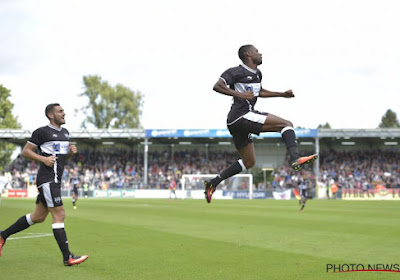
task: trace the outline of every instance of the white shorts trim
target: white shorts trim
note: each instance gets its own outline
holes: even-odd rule
[[[243,114],[243,119],[244,118],[253,122],[264,124],[267,118],[267,116],[265,115],[252,112],[249,112],[244,115]]]
[[[50,187],[50,183],[48,182],[43,184],[38,187],[39,189],[41,186],[43,193],[43,195],[45,199],[47,206],[48,207],[54,207],[54,205],[51,193]]]
[[[233,124],[237,122],[239,120],[243,118],[253,122],[258,123],[264,124],[267,118],[267,115],[263,114],[261,114],[250,111],[251,112],[246,113],[245,115],[241,116],[233,121],[229,123],[227,123],[228,126]]]

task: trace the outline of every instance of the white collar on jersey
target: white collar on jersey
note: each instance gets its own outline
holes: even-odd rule
[[[49,127],[58,131],[61,131],[62,130],[61,126],[60,128],[56,127],[51,124],[48,124]]]
[[[245,68],[247,70],[255,74],[257,73],[257,69],[253,69],[244,64],[241,64],[241,66]]]

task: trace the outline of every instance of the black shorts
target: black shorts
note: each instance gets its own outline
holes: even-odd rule
[[[268,113],[266,113],[255,111],[251,111],[231,123],[228,123],[228,128],[233,138],[236,149],[240,149],[246,147],[249,143],[253,143],[252,134],[260,135],[263,123],[264,124],[267,117]]]
[[[77,196],[78,196],[78,188],[74,186],[71,191],[73,193]]]
[[[308,198],[308,191],[305,189],[301,189],[300,191],[301,197]]]
[[[38,186],[38,189],[39,193],[37,197],[36,203],[37,205],[40,201],[45,207],[51,207],[49,208],[56,207],[64,205],[63,204],[61,196],[61,185],[60,183],[48,182]]]

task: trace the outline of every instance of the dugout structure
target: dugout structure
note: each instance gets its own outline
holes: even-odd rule
[[[101,150],[113,149],[117,148],[137,151],[137,155],[142,159],[144,171],[143,186],[147,186],[148,174],[148,151],[169,150],[171,155],[176,151],[195,149],[203,151],[207,160],[209,151],[235,151],[232,139],[227,129],[99,129],[97,130],[69,130],[72,141],[76,143],[81,151],[82,148]],[[383,150],[400,151],[400,129],[296,129],[296,133],[300,152],[312,152],[318,154],[322,151],[336,150],[341,151],[360,151]],[[263,133],[254,139],[256,147],[257,167],[265,169],[275,168],[281,165],[285,159],[286,153],[286,148],[279,133]],[[14,129],[0,129],[0,140],[15,144],[22,149],[34,130]],[[314,170],[318,180],[320,172],[318,159],[314,164]]]

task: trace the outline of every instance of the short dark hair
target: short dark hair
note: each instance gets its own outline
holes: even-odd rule
[[[248,45],[244,45],[239,48],[238,55],[241,60],[242,60],[243,62],[246,57],[245,53],[252,47],[254,46],[250,44],[246,44]]]
[[[49,113],[53,111],[54,107],[59,106],[61,105],[58,103],[50,103],[52,104],[47,105],[45,109],[45,114],[48,119],[51,119],[48,116]]]

